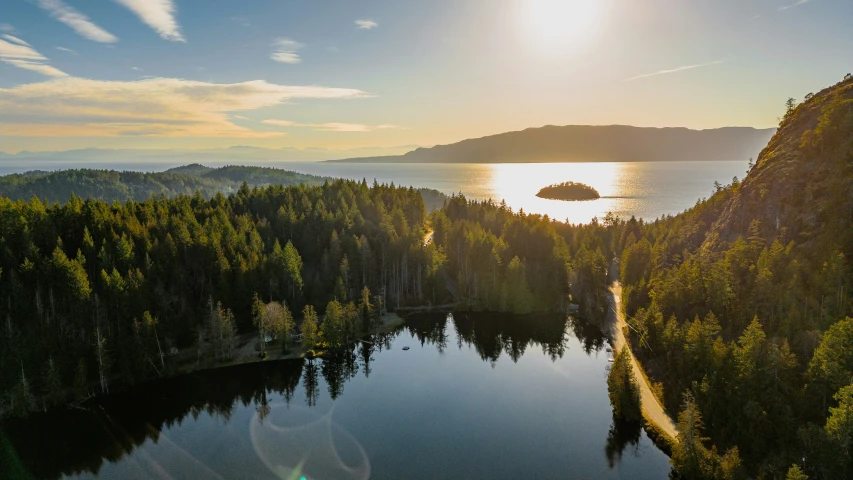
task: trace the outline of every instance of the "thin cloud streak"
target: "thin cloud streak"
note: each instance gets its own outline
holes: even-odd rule
[[[67,25],[80,35],[90,40],[103,43],[114,43],[118,41],[118,38],[92,22],[84,15],[60,0],[38,0],[39,7],[46,11],[55,19]]]
[[[7,34],[5,34],[1,36],[7,40],[17,44],[29,47],[31,47],[31,45],[25,41],[21,39],[14,36]]]
[[[12,25],[7,23],[0,23],[0,31],[10,33],[14,33],[16,28]]]
[[[312,128],[317,131],[334,132],[370,132],[378,130],[399,129],[404,128],[399,126],[388,124],[374,125],[328,122],[330,123],[311,123],[303,124],[285,120],[271,119],[261,121],[264,124],[285,127],[305,127]]]
[[[162,39],[177,42],[187,42],[180,31],[180,26],[175,18],[176,9],[173,0],[115,0],[130,10],[138,16],[142,22],[146,24],[158,33]]]
[[[370,30],[374,28],[378,27],[378,23],[372,20],[368,19],[361,19],[354,22],[359,29]]]
[[[68,74],[48,64],[25,60],[9,59],[0,59],[0,61],[10,64],[19,68],[25,69],[37,72],[47,76],[58,77],[66,77]]]
[[[54,49],[61,51],[69,53],[76,56],[79,54],[76,51],[65,47],[58,46]]]
[[[688,70],[719,64],[724,63],[726,60],[721,60],[700,64],[681,66],[676,68],[658,71],[652,73],[644,74],[629,78],[625,80],[626,82],[635,80],[645,78]]]
[[[790,5],[785,6],[778,8],[778,11],[782,11],[797,7],[798,6],[802,5],[809,2],[811,0],[798,0],[798,1]]]
[[[295,64],[299,63],[302,61],[301,57],[297,53],[304,45],[291,39],[284,37],[279,37],[273,43],[274,51],[270,54],[270,58],[275,61],[280,63]]]
[[[22,39],[8,35],[2,35],[3,39],[0,39],[0,61],[14,66],[20,68],[37,72],[47,76],[60,77],[67,76],[66,73],[46,63],[49,60],[43,55],[30,46],[31,45]]]

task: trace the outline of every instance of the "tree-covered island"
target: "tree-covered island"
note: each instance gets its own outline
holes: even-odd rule
[[[600,195],[598,191],[587,185],[580,183],[569,181],[544,187],[538,192],[536,196],[542,198],[569,201],[579,201],[600,199]]]

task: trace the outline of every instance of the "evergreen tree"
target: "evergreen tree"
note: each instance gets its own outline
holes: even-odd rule
[[[610,401],[613,408],[615,417],[630,422],[642,422],[642,417],[640,389],[633,371],[630,353],[627,346],[623,346],[622,350],[616,354],[608,375],[607,382]]]

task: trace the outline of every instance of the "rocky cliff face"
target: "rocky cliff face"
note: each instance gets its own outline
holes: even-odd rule
[[[706,246],[721,247],[739,237],[757,233],[769,240],[778,239],[785,243],[792,240],[801,248],[815,249],[815,254],[835,246],[848,254],[853,253],[853,163],[853,78],[849,78],[808,98],[803,103],[789,110],[776,133],[760,154],[756,163],[744,180],[736,186],[706,238]]]

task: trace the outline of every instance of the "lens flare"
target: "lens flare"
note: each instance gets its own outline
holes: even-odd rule
[[[333,478],[347,480],[367,480],[370,474],[370,463],[364,450],[356,439],[344,429],[333,422],[331,412],[321,415],[313,410],[302,407],[286,406],[282,403],[276,403],[258,411],[251,420],[250,433],[253,446],[258,456],[270,471],[282,480],[313,480]]]

